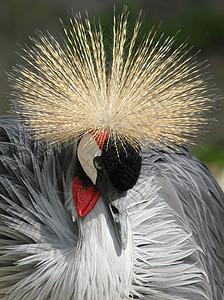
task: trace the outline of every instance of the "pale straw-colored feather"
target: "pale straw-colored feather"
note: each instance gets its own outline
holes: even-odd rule
[[[109,136],[120,141],[129,141],[135,148],[136,144],[144,145],[148,143],[158,146],[173,144],[186,145],[193,139],[207,122],[207,118],[204,113],[211,108],[211,97],[207,92],[207,83],[203,80],[194,57],[188,57],[188,52],[184,43],[174,50],[171,49],[175,38],[167,38],[164,42],[162,35],[157,39],[158,33],[152,30],[139,46],[136,42],[141,24],[139,18],[134,27],[131,40],[127,38],[127,31],[128,13],[124,12],[117,21],[114,16],[113,37],[113,59],[109,68],[104,47],[103,35],[101,27],[91,23],[87,16],[84,23],[79,16],[70,20],[70,29],[64,29],[66,39],[63,46],[49,34],[48,36],[40,35],[33,48],[25,50],[24,58],[31,66],[17,71],[14,81],[16,99],[19,107],[19,113],[36,137],[51,142],[64,142],[71,139],[76,139],[88,132],[94,132],[98,134],[104,130],[109,130]]]

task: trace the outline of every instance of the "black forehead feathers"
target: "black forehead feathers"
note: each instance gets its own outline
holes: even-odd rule
[[[133,187],[137,181],[141,170],[141,166],[142,160],[141,151],[140,147],[135,148],[128,143],[127,141],[123,140],[122,141],[116,140],[116,142],[112,139],[107,138],[104,143],[102,150],[101,158],[103,162],[108,175],[113,185],[118,189],[122,191],[125,191]]]

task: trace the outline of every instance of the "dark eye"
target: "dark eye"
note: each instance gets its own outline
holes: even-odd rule
[[[99,156],[98,156],[94,158],[93,161],[94,165],[97,170],[101,170],[102,168],[101,164],[101,160]]]

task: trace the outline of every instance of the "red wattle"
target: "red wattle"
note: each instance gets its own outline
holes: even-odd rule
[[[73,187],[73,196],[75,204],[76,209],[78,213],[82,217],[86,215],[92,210],[96,203],[100,195],[99,191],[97,190],[93,184],[87,189],[83,188],[82,183],[82,182],[78,176],[74,178]]]

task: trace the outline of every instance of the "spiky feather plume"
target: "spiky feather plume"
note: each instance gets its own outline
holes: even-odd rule
[[[70,20],[70,29],[64,28],[65,40],[63,47],[49,34],[48,36],[41,35],[38,41],[35,41],[35,47],[26,50],[25,60],[29,63],[30,67],[19,70],[15,77],[15,94],[19,104],[19,113],[36,137],[51,142],[62,142],[79,137],[88,132],[100,133],[105,130],[109,130],[109,136],[120,141],[129,141],[135,148],[136,144],[144,145],[148,143],[159,146],[171,143],[182,145],[189,143],[195,137],[207,121],[204,112],[210,109],[211,97],[207,95],[207,84],[202,80],[199,68],[194,58],[189,57],[184,43],[176,49],[172,51],[173,38],[167,38],[163,43],[161,35],[156,42],[157,32],[152,30],[141,44],[137,46],[137,39],[141,23],[139,18],[134,26],[132,38],[127,43],[127,23],[128,15],[125,11],[117,21],[114,16],[113,37],[113,58],[109,69],[104,46],[103,35],[101,27],[91,23],[87,16],[84,23],[80,16]]]

